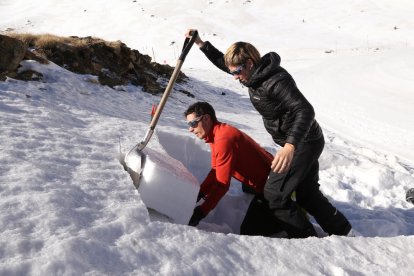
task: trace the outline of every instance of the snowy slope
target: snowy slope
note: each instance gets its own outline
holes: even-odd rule
[[[46,66],[28,61],[22,65],[42,71],[45,77],[43,82],[21,82],[10,79],[0,84],[0,275],[154,275],[401,275],[409,275],[414,269],[414,215],[412,206],[404,200],[405,190],[414,186],[414,115],[412,108],[414,26],[412,2],[399,0],[396,5],[383,1],[274,1],[197,1],[191,5],[180,1],[119,1],[116,5],[108,1],[50,1],[33,2],[19,1],[0,1],[0,29],[83,36],[91,35],[113,40],[120,40],[161,62],[175,64],[187,27],[198,27],[204,37],[223,49],[236,40],[250,40],[264,52],[276,49],[282,56],[282,63],[296,78],[298,85],[315,107],[318,121],[322,124],[327,143],[320,161],[321,189],[350,220],[363,237],[333,237],[286,240],[238,236],[237,225],[249,200],[239,192],[237,182],[217,209],[198,229],[170,223],[148,211],[117,159],[120,141],[124,151],[142,139],[148,126],[151,106],[159,101],[159,97],[143,93],[140,88],[129,86],[115,90],[94,84],[92,76],[74,74],[52,64]],[[195,46],[188,55],[183,71],[192,78],[184,87],[197,96],[193,99],[174,91],[166,106],[149,147],[178,159],[200,180],[204,169],[191,164],[208,164],[205,154],[198,154],[186,163],[181,154],[179,138],[190,137],[181,112],[195,100],[206,100],[213,104],[220,119],[242,129],[269,150],[277,150],[249,101],[245,88],[213,67]],[[204,152],[204,144],[194,141],[193,151]],[[228,223],[227,211],[236,218]]]

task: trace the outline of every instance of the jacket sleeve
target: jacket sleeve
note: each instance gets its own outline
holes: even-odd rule
[[[220,200],[225,194],[229,190],[233,169],[234,158],[233,149],[233,145],[229,139],[221,139],[216,142],[216,147],[214,159],[215,159],[215,168],[212,169],[206,179],[202,184],[200,190],[205,194],[206,198],[201,206],[202,212],[206,215],[213,209],[214,209]]]
[[[200,191],[204,194],[205,198],[205,200],[201,206],[200,206],[204,215],[206,215],[213,209],[214,209],[220,200],[228,190],[228,186],[224,185],[222,185],[217,181],[216,176],[216,170],[212,169],[206,178],[203,182],[200,187]]]
[[[213,185],[216,181],[216,173],[215,169],[211,169],[209,173],[205,179],[200,186],[200,192],[206,196],[209,194],[211,189]]]
[[[299,142],[303,141],[310,129],[314,121],[315,115],[314,110],[312,106],[298,89],[293,79],[291,78],[286,78],[276,83],[270,91],[270,96],[273,101],[280,102],[280,106],[286,112],[282,119],[283,121],[280,127],[287,134],[286,143],[291,143],[296,147]],[[285,125],[288,129],[283,129]]]
[[[224,54],[216,48],[208,41],[206,41],[202,47],[200,49],[213,64],[220,69],[227,73],[230,73],[229,69],[225,66],[224,58]]]
[[[206,195],[206,199],[201,206],[200,206],[202,210],[204,215],[206,215],[213,209],[214,209],[220,200],[225,194],[228,190],[229,186],[224,186],[217,182],[214,182],[210,187],[210,191],[208,195]]]

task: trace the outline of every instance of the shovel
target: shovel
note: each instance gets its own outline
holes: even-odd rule
[[[143,140],[137,144],[127,153],[123,159],[123,161],[121,156],[121,163],[124,167],[124,168],[130,175],[136,188],[138,188],[140,179],[145,165],[145,155],[142,151],[146,146],[152,136],[153,133],[162,111],[164,107],[175,82],[178,76],[183,63],[188,53],[195,41],[198,35],[198,31],[193,31],[191,34],[191,39],[187,38],[185,39],[182,51],[168,84],[165,90],[148,129]]]

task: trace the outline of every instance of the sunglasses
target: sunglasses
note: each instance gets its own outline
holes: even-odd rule
[[[243,65],[239,65],[235,70],[231,71],[230,72],[231,75],[240,75],[242,70],[245,68],[245,64],[241,64]]]
[[[187,122],[188,126],[192,128],[198,127],[197,126],[198,124],[201,120],[203,116],[202,114],[201,116],[192,120]]]

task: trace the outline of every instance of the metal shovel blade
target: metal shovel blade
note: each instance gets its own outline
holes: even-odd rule
[[[146,155],[141,151],[143,150],[139,150],[138,145],[133,148],[124,156],[120,156],[120,158],[119,159],[124,168],[129,174],[132,180],[133,180],[134,185],[138,190],[140,180],[142,176],[143,170],[145,165]]]

